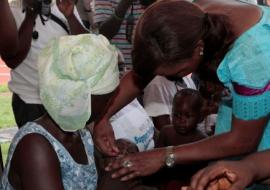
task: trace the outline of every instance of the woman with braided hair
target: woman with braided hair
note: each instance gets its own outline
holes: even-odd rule
[[[123,157],[108,165],[107,170],[116,170],[112,177],[120,177],[123,181],[139,176],[144,176],[154,173],[164,166],[172,166],[176,164],[183,164],[222,159],[229,157],[234,157],[269,148],[270,142],[267,138],[270,134],[269,114],[270,110],[270,67],[269,60],[270,54],[269,50],[270,30],[270,9],[233,0],[197,0],[193,3],[182,0],[161,0],[149,7],[141,18],[136,28],[133,53],[134,70],[124,77],[120,85],[119,90],[100,121],[96,124],[94,137],[98,147],[108,154],[117,155],[118,151],[114,144],[114,138],[108,123],[108,118],[117,110],[138,94],[155,75],[172,76],[185,76],[191,73],[197,73],[202,81],[210,81],[220,86],[215,94],[224,92],[225,88],[230,91],[232,98],[221,104],[216,127],[220,133],[208,138],[194,143],[185,145],[158,149]]]

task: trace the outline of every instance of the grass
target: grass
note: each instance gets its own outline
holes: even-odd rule
[[[8,153],[8,148],[9,150],[10,143],[2,143],[1,146],[2,156],[4,165],[6,162],[6,161]]]
[[[2,85],[1,83],[0,88],[0,129],[8,128],[16,126],[15,121],[12,110],[11,103],[11,94],[7,86],[8,85]],[[5,164],[7,156],[10,143],[6,142],[8,143],[1,143],[1,147],[3,162]]]
[[[0,93],[4,93],[9,92],[9,90],[6,84],[1,84],[0,87]]]
[[[0,85],[0,121],[0,129],[13,127],[16,126],[15,121],[12,110],[11,103],[11,92],[10,94],[8,87],[7,89],[7,85]]]

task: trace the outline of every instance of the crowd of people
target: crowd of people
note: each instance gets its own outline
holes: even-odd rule
[[[267,1],[231,0],[107,0],[80,0],[76,2],[69,0],[44,1],[32,0],[1,0],[0,5],[0,56],[11,70],[11,78],[8,85],[13,94],[12,105],[14,116],[19,130],[12,140],[4,170],[1,179],[0,188],[5,190],[22,189],[108,190],[113,189],[122,190],[194,190],[215,189],[219,190],[270,189],[270,167],[268,163],[270,156],[270,124],[269,120],[270,106],[270,66],[268,60],[270,56],[270,9]]]

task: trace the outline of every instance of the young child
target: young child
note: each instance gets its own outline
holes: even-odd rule
[[[198,128],[197,130],[197,125],[204,119],[203,110],[204,103],[203,99],[200,94],[197,90],[189,89],[185,89],[178,91],[173,100],[172,117],[172,125],[164,126],[160,132],[160,135],[156,146],[159,147],[169,146],[173,146],[190,143],[196,141],[200,140],[206,137],[206,135],[202,133]]]
[[[97,190],[113,190],[111,189],[120,190],[157,190],[157,189],[153,187],[149,187],[142,185],[142,180],[138,178],[126,181],[122,181],[118,178],[116,179],[111,177],[111,176],[113,172],[109,172],[105,171],[105,167],[113,160],[117,157],[111,157],[103,155],[97,150],[95,150],[95,156],[96,164],[98,172],[99,179],[98,181]],[[116,144],[120,151],[120,155],[118,156],[121,156],[138,152],[138,147],[132,142],[127,139],[116,139]]]
[[[198,125],[204,118],[204,100],[200,95],[199,91],[192,89],[182,89],[184,90],[178,91],[173,100],[172,117],[172,125],[163,126],[156,147],[175,146],[195,142],[207,137],[208,136],[198,129]],[[205,165],[203,164],[198,164],[194,165],[186,165],[176,166],[173,168],[164,169],[158,174],[158,178],[160,178],[161,185],[159,185],[159,188],[164,190],[168,189],[172,190],[176,189],[180,189],[182,185],[188,184],[191,176],[198,170]]]

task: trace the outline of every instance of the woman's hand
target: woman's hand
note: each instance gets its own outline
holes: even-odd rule
[[[93,137],[95,144],[95,146],[103,153],[109,156],[117,156],[119,152],[119,151],[115,143],[115,139],[113,130],[111,125],[108,119],[101,119],[94,127]]]
[[[74,6],[74,2],[71,0],[56,0],[56,1],[58,8],[63,14],[66,18],[70,18],[68,17],[75,15],[73,14]]]
[[[215,189],[216,188],[222,190],[220,189],[226,190],[224,189],[233,190],[242,190],[244,189],[253,182],[254,178],[253,171],[253,167],[250,163],[243,161],[221,161],[217,163],[207,167],[201,170],[196,174],[192,177],[191,184],[191,188],[194,190]],[[226,181],[227,181],[226,184],[222,182]],[[227,183],[229,182],[230,184]]]
[[[120,177],[122,181],[130,180],[130,179],[141,176],[146,176],[152,174],[156,172],[164,166],[165,160],[165,150],[164,148],[162,149],[156,149],[149,151],[136,153],[127,155],[128,156],[120,156],[106,167],[106,171],[112,171],[116,170],[113,173],[112,178],[116,178]]]

